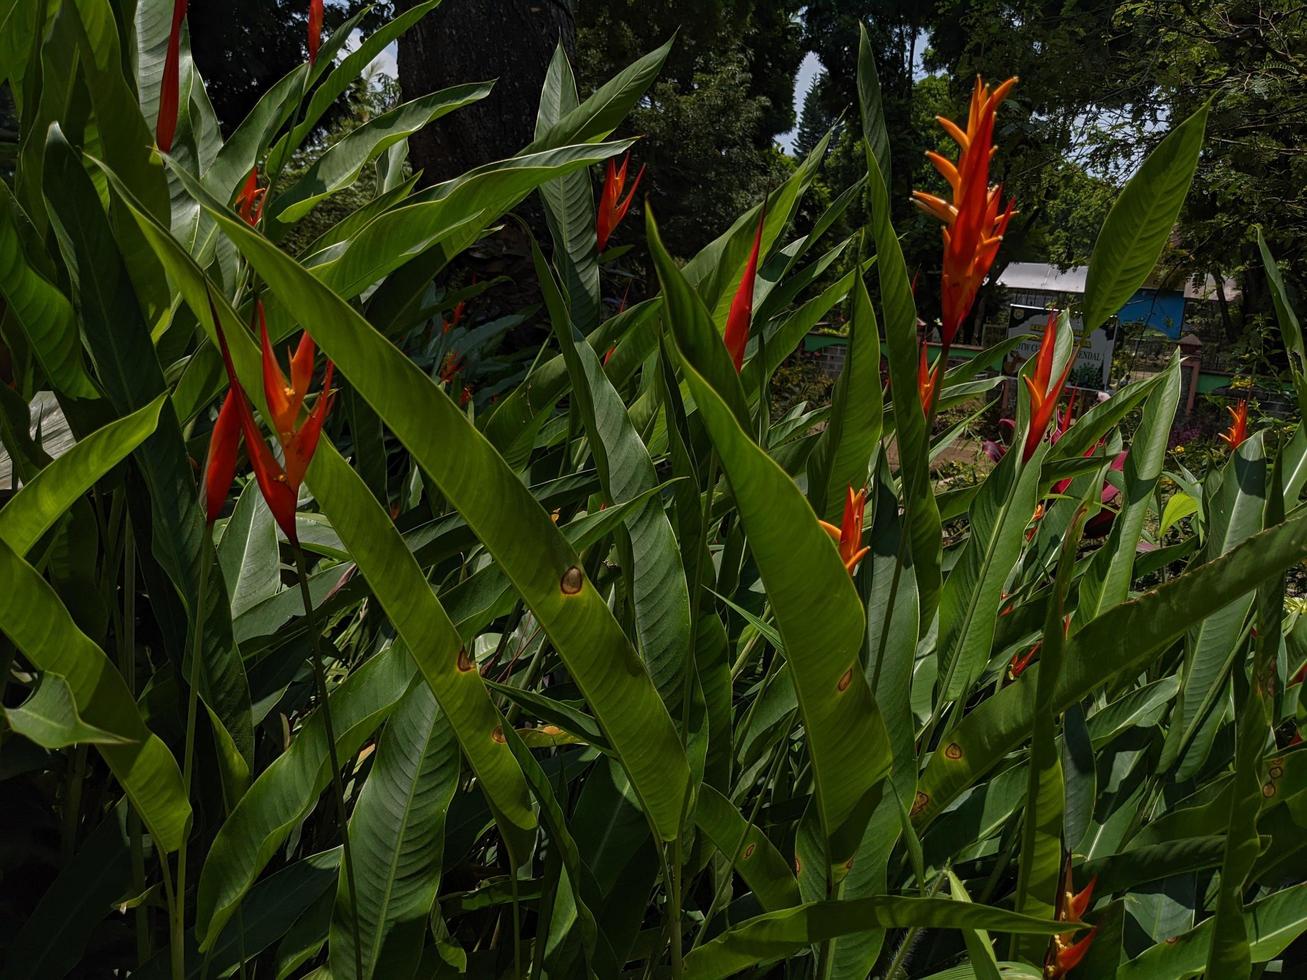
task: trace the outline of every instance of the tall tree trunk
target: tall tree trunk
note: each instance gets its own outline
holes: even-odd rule
[[[532,140],[541,86],[551,57],[560,38],[570,56],[574,48],[574,23],[569,0],[447,0],[403,35],[398,44],[398,74],[404,98],[409,100],[451,85],[497,78],[490,96],[441,120],[410,138],[410,154],[414,168],[424,170],[423,184],[446,180],[482,164],[514,155]],[[397,11],[412,8],[419,0],[396,0]]]

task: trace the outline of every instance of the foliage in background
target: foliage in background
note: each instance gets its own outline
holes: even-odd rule
[[[598,254],[594,176],[640,145],[612,135],[651,93],[675,45],[656,48],[583,88],[560,47],[543,86],[533,141],[518,154],[418,191],[403,162],[407,137],[486,94],[476,82],[391,105],[384,93],[316,142],[313,129],[384,43],[434,2],[369,36],[354,64],[340,58],[349,25],[324,39],[315,63],[292,65],[225,140],[170,1],[50,0],[50,19],[14,20],[4,42],[33,56],[5,77],[22,123],[0,199],[0,331],[12,355],[10,385],[0,388],[0,438],[16,479],[0,510],[0,671],[4,977],[78,976],[633,977],[1241,977],[1300,969],[1307,921],[1307,752],[1300,744],[1307,616],[1285,577],[1307,557],[1307,362],[1302,329],[1269,246],[1258,241],[1300,412],[1293,426],[1238,425],[1204,474],[1167,455],[1181,390],[1179,361],[1078,415],[1053,410],[1077,341],[1066,318],[1050,320],[992,471],[935,483],[930,471],[1001,379],[978,376],[1011,342],[924,379],[910,266],[891,215],[895,160],[872,36],[851,30],[857,114],[712,238],[673,257],[657,199]],[[1146,279],[1166,246],[1204,146],[1206,106],[1175,124],[1113,201],[1092,248],[1085,314],[1092,330]],[[535,196],[546,218],[547,243],[521,231],[543,303],[490,319],[479,302],[499,281],[449,285],[447,268]],[[249,478],[276,470],[255,417],[242,419],[247,457],[236,478],[205,462],[207,443],[232,451],[217,409],[242,389],[291,463],[302,418],[274,411],[289,386],[329,416],[304,481]],[[769,399],[780,365],[837,306],[848,321],[849,351],[828,403]],[[608,302],[631,254],[652,269],[659,291],[618,311]],[[54,459],[32,432],[32,411],[56,402],[72,445]],[[334,368],[269,370],[306,332]],[[503,334],[526,321],[549,331],[538,350],[499,354]],[[989,158],[982,153],[956,203],[987,201]],[[151,144],[177,121],[169,152]]]

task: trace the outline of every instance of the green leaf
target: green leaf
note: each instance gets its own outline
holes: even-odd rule
[[[1181,762],[1177,778],[1189,779],[1206,759],[1214,733],[1205,723],[1227,689],[1230,671],[1243,647],[1241,636],[1253,599],[1252,595],[1239,596],[1213,611],[1191,630],[1183,667],[1181,688],[1172,712],[1159,768],[1165,770]],[[1263,514],[1267,504],[1267,467],[1263,433],[1256,433],[1238,448],[1223,467],[1219,486],[1211,495],[1205,556],[1218,558],[1263,528]]]
[[[123,414],[143,407],[168,388],[119,248],[82,158],[52,126],[46,158],[49,179],[46,183],[53,229],[78,296],[82,328],[110,402]],[[164,403],[155,431],[133,454],[149,492],[151,549],[187,611],[191,634],[194,630],[200,563],[212,560],[200,497],[178,419],[170,403]],[[240,655],[232,636],[225,586],[219,576],[209,576],[202,628],[205,670],[200,671],[199,693],[214,718],[222,774],[232,799],[239,795],[253,760],[253,736],[248,684]],[[190,655],[190,643],[175,652],[186,677],[195,676],[186,668]],[[134,207],[146,212],[134,197]]]
[[[1264,798],[1262,761],[1268,734],[1274,727],[1276,693],[1278,689],[1277,660],[1281,642],[1286,580],[1284,572],[1266,581],[1258,591],[1256,617],[1257,629],[1250,675],[1245,682],[1241,666],[1236,675],[1236,688],[1245,688],[1237,710],[1234,771],[1228,813],[1228,829],[1220,875],[1206,972],[1209,977],[1251,977],[1253,960],[1244,913],[1244,892],[1262,846],[1257,824]],[[1282,472],[1276,466],[1264,504],[1264,523],[1275,525],[1284,519]]]
[[[218,560],[230,594],[231,616],[235,619],[259,603],[281,591],[281,562],[275,522],[255,480],[250,480],[240,495],[235,508],[224,529],[218,545]]]
[[[0,182],[0,290],[10,311],[17,319],[51,383],[60,391],[73,398],[93,398],[98,394],[82,364],[81,345],[72,304],[60,290],[42,274],[30,256],[30,249],[37,247],[35,233],[7,184]]]
[[[1290,374],[1297,394],[1301,418],[1307,418],[1307,348],[1301,323],[1289,300],[1283,279],[1260,226],[1256,230],[1258,246],[1290,365]]]
[[[670,709],[680,704],[685,686],[686,656],[690,646],[690,602],[681,552],[661,501],[654,499],[627,521],[630,560],[626,572],[632,600],[639,648],[658,691]],[[572,379],[572,395],[583,419],[602,484],[610,503],[624,503],[658,486],[654,462],[631,421],[621,397],[605,375],[598,355],[586,342],[577,340],[553,275],[533,238],[532,254],[538,280],[541,284],[555,335]]]
[[[0,511],[0,536],[17,554],[25,556],[66,510],[155,431],[164,401],[162,394],[137,411],[105,425],[78,441],[62,455],[49,464],[19,490]]]
[[[656,78],[670,51],[675,38],[671,38],[660,47],[638,59],[602,85],[588,98],[577,107],[563,114],[559,120],[537,134],[535,140],[522,153],[528,154],[573,144],[597,142],[606,138],[619,126]]]
[[[1196,619],[1215,611],[1234,597],[1254,589],[1263,581],[1307,557],[1307,519],[1306,515],[1264,531],[1224,555],[1112,609],[1073,633],[1068,642],[1063,672],[1052,705],[1062,711],[1113,677],[1139,671],[1162,649],[1190,628]],[[1021,742],[1031,728],[1038,663],[1027,669],[1017,683],[1008,686],[973,710],[951,734],[943,751],[934,753],[923,774],[913,816],[919,826],[930,822],[963,791]]]
[[[875,63],[875,59],[865,23],[859,21],[859,44],[857,70],[858,101],[861,114],[862,131],[868,148],[876,162],[883,182],[887,188],[890,184],[891,162],[890,146],[882,100],[882,94]]]
[[[397,106],[351,131],[317,157],[302,176],[293,184],[275,197],[271,216],[283,224],[295,222],[310,212],[318,202],[352,184],[364,167],[393,144],[404,139],[444,115],[478,101],[489,94],[494,83],[484,82],[450,87]]]
[[[907,513],[913,569],[916,579],[923,625],[932,622],[939,602],[942,551],[941,522],[929,479],[929,436],[920,400],[915,396],[919,361],[916,309],[901,246],[890,221],[889,182],[873,149],[878,136],[866,133],[870,208],[870,228],[875,241],[882,308],[893,403],[903,489],[903,505]],[[859,81],[859,98],[870,98],[880,91],[878,81]],[[875,120],[882,116],[878,103],[862,106],[863,120]],[[859,71],[874,71],[872,60],[859,58]]]
[[[1307,929],[1307,886],[1300,884],[1276,892],[1250,905],[1243,913],[1252,963],[1265,963],[1275,958]],[[1214,920],[1209,918],[1193,929],[1151,947],[1136,957],[1123,964],[1118,976],[1122,980],[1149,980],[1156,977],[1181,978],[1203,974],[1212,940]]]
[[[306,108],[289,135],[281,137],[268,153],[269,166],[275,171],[280,171],[284,165],[283,155],[299,147],[327,111],[363,74],[366,67],[387,47],[419,20],[438,6],[441,0],[427,0],[410,7],[367,36],[339,62],[335,63],[335,53],[345,45],[353,33],[354,27],[371,8],[363,8],[352,18],[335,31],[319,51],[318,59],[310,71],[309,82],[315,81],[325,73],[326,77],[315,86]],[[252,156],[243,169],[237,168],[237,176],[243,176],[254,162]]]
[[[1036,506],[1040,468],[1045,454],[1042,445],[1031,459],[1023,464],[1020,452],[1008,452],[982,485],[969,511],[970,534],[943,587],[940,605],[939,649],[941,653],[942,697],[945,701],[965,700],[988,663],[997,623],[997,611],[1002,607],[1002,592],[1025,545],[1025,532]]]
[[[581,170],[542,184],[539,190],[554,247],[555,262],[561,273],[573,324],[578,329],[587,335],[598,326],[602,316],[595,211],[589,172]],[[539,138],[566,113],[576,108],[579,102],[575,79],[564,46],[560,43],[556,48],[545,77],[536,124],[536,134]]]
[[[858,843],[875,801],[875,789],[890,766],[890,751],[884,725],[861,667],[859,656],[865,621],[860,601],[834,545],[793,480],[751,439],[736,413],[703,373],[703,356],[716,377],[722,376],[738,398],[740,389],[729,359],[706,318],[685,319],[672,315],[671,324],[682,359],[683,374],[733,490],[740,517],[781,633],[805,726],[830,864],[839,877]],[[658,257],[657,233],[650,234],[664,287],[685,283],[679,272]],[[668,294],[669,309],[674,309],[673,293]]]
[[[47,672],[42,674],[33,694],[17,708],[1,708],[11,730],[48,749],[61,749],[77,744],[129,744],[132,739],[89,725],[80,717],[72,692],[64,678],[57,674]]]
[[[729,860],[756,897],[764,910],[774,911],[797,906],[801,901],[796,879],[790,865],[776,847],[758,827],[748,823],[727,797],[708,785],[700,788],[695,817],[696,824],[714,846]]]
[[[310,487],[435,693],[490,801],[510,849],[524,855],[536,827],[522,775],[502,744],[488,736],[504,722],[491,703],[478,671],[459,668],[462,641],[397,529],[362,480],[326,438],[320,442],[307,476]],[[209,324],[211,294],[202,273],[165,230],[132,207],[132,213],[166,265],[170,275],[202,323]],[[223,297],[212,299],[224,321],[237,371],[246,379],[246,390],[262,397],[260,358],[253,340]]]
[[[883,425],[883,396],[880,377],[880,350],[876,318],[862,276],[854,274],[849,343],[843,368],[833,394],[830,421],[809,458],[809,497],[819,515],[828,522],[839,523],[848,488],[858,491],[866,485],[873,455],[879,446]]]
[[[1122,509],[1115,519],[1107,544],[1096,552],[1081,581],[1079,602],[1076,613],[1076,624],[1085,623],[1126,599],[1132,579],[1136,550],[1153,496],[1153,491],[1165,465],[1167,448],[1181,389],[1178,353],[1173,356],[1162,381],[1149,395],[1123,467],[1124,490],[1119,498]]]
[[[1193,177],[1203,143],[1209,104],[1205,105],[1175,128],[1147,157],[1116,199],[1099,233],[1089,263],[1084,295],[1084,327],[1087,332],[1099,327],[1131,298],[1152,272],[1170,236]]]
[[[345,877],[340,877],[330,939],[332,976],[343,978],[354,977],[353,929],[356,918],[361,935],[364,977],[411,975],[421,952],[422,939],[440,880],[445,817],[459,781],[459,746],[428,685],[416,680],[398,704],[380,740],[373,765],[350,818],[349,831],[357,878],[357,906],[353,905]]]
[[[807,945],[871,927],[900,928],[983,929],[1021,934],[1051,935],[1066,927],[1063,923],[1023,915],[984,905],[942,899],[883,896],[855,900],[811,902],[793,909],[765,914],[744,922],[690,953],[684,962],[688,980],[720,980],[754,966],[791,956]]]
[[[192,811],[182,787],[180,770],[166,745],[146,727],[130,689],[101,649],[80,630],[49,584],[5,542],[0,542],[0,629],[38,671],[62,676],[68,686],[78,716],[87,724],[125,740],[122,744],[98,744],[98,749],[160,847],[169,853],[179,847]]]
[[[215,217],[269,286],[302,322],[314,324],[314,339],[407,448],[498,561],[543,626],[621,758],[655,826],[670,839],[680,825],[688,785],[688,766],[674,727],[640,659],[594,585],[586,580],[577,555],[542,507],[447,394],[332,291],[240,221],[214,211]]]
[[[196,929],[202,953],[212,948],[252,884],[296,824],[308,814],[331,779],[328,747],[320,709],[307,719],[285,752],[276,758],[257,778],[220,827],[208,851],[199,880],[196,914]],[[330,696],[338,757],[351,758],[387,717],[408,686],[414,669],[401,644],[396,644],[356,669]]]

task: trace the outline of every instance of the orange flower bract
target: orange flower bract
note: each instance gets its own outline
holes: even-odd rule
[[[846,501],[841,524],[838,528],[825,521],[818,521],[822,528],[832,537],[838,548],[840,556],[848,572],[852,575],[860,561],[870,549],[861,545],[866,495],[865,489],[857,492],[850,486],[847,491]]]
[[[1015,215],[1011,200],[1000,212],[1001,188],[989,185],[989,168],[994,149],[993,139],[996,111],[1018,81],[1014,76],[991,91],[978,76],[972,95],[966,130],[942,116],[936,119],[960,148],[956,164],[933,150],[926,155],[951,187],[950,201],[922,191],[913,191],[913,202],[922,210],[942,221],[944,250],[941,289],[941,337],[945,355],[962,323],[970,312],[976,293],[990,268],[1011,218]]]

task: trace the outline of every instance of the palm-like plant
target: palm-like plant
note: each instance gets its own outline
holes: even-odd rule
[[[1307,929],[1302,881],[1307,764],[1291,743],[1307,629],[1285,596],[1285,571],[1307,556],[1307,435],[1240,431],[1225,462],[1201,479],[1170,473],[1193,519],[1168,519],[1164,451],[1181,390],[1178,361],[1044,438],[1075,343],[1067,316],[1052,320],[1018,406],[1016,451],[973,487],[941,490],[930,483],[934,413],[993,391],[1002,379],[979,377],[1011,344],[949,369],[945,357],[922,373],[913,295],[888,213],[886,140],[868,44],[859,61],[868,175],[803,234],[791,227],[827,142],[729,229],[682,265],[664,250],[654,214],[642,217],[658,294],[608,317],[602,300],[616,248],[601,263],[591,172],[629,149],[611,134],[659,73],[664,46],[582,99],[561,49],[547,74],[534,141],[518,155],[422,190],[401,170],[406,137],[490,90],[474,82],[396,106],[319,152],[297,178],[281,178],[322,114],[380,49],[436,4],[417,5],[340,58],[353,23],[325,39],[222,140],[171,2],[64,1],[13,19],[20,59],[4,68],[22,118],[15,179],[0,186],[0,324],[16,373],[0,396],[0,437],[21,486],[0,509],[1,767],[11,850],[3,856],[7,976],[602,976],[1249,976]],[[449,263],[537,192],[552,240],[530,243],[551,337],[530,366],[487,350],[470,295],[434,285]],[[1095,328],[1144,281],[1170,231],[1202,144],[1204,112],[1178,125],[1123,190],[1098,239],[1086,292],[1085,327]],[[849,352],[831,404],[769,417],[770,374],[838,303],[850,307]],[[377,195],[292,258],[278,242],[373,166]],[[28,401],[52,391],[77,441],[54,460],[29,435]],[[304,406],[315,346],[302,344],[287,382],[272,351],[303,329],[335,367],[311,410]],[[1264,248],[1299,395],[1305,392],[1302,331]],[[858,193],[869,195],[871,223],[855,240],[826,242],[826,232]],[[489,380],[478,392],[454,379],[479,357]],[[239,475],[238,431],[257,477]],[[992,193],[972,162],[969,193]],[[203,494],[195,477],[213,435]]]

